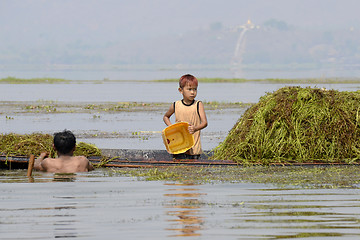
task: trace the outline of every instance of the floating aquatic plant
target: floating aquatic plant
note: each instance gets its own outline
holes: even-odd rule
[[[50,157],[55,157],[56,153],[53,148],[53,136],[49,134],[36,133],[23,135],[19,134],[9,133],[11,134],[0,134],[0,154],[8,156],[29,156],[32,154],[36,156],[39,156],[41,152],[48,152]],[[83,155],[87,157],[92,156],[101,156],[101,150],[94,145],[81,142],[79,142],[73,155]]]
[[[171,181],[180,183],[195,184],[222,182],[229,182],[233,183],[242,182],[251,182],[265,184],[273,184],[283,188],[344,188],[359,188],[360,177],[360,173],[357,166],[353,165],[349,166],[320,166],[316,165],[312,167],[304,166],[248,166],[240,167],[236,166],[220,167],[206,167],[180,166],[173,167],[145,168],[131,168],[112,169],[111,174],[116,174],[136,177],[142,180],[153,181]]]
[[[82,142],[78,142],[76,148],[74,152],[74,155],[78,156],[81,155],[88,157],[91,156],[100,156],[102,155],[101,150],[96,147],[95,145]]]
[[[335,162],[352,163],[360,158],[360,92],[344,92],[315,88],[285,87],[263,96],[258,103],[249,108],[233,127],[224,141],[214,149],[213,159],[222,159],[233,160],[241,163],[262,164],[292,162],[302,163],[307,162],[333,163]]]

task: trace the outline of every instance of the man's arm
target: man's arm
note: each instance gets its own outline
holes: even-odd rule
[[[88,161],[88,171],[90,171],[94,170],[94,168],[90,161]]]
[[[34,165],[34,169],[44,171],[46,170],[43,168],[42,164],[41,164],[44,159],[48,156],[48,153],[46,152],[42,152],[39,157],[35,160]]]
[[[87,157],[83,156],[77,156],[79,157],[75,157],[80,161],[81,161],[81,170],[79,171],[90,171],[94,170],[94,167],[93,166]]]

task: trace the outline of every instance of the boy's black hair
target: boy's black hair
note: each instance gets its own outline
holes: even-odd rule
[[[76,139],[74,135],[71,131],[65,129],[64,131],[55,133],[54,136],[54,145],[57,151],[62,154],[67,154],[71,152],[74,148],[76,145]]]

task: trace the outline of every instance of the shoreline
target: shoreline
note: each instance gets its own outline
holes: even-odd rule
[[[294,84],[349,84],[360,83],[360,77],[322,77],[292,78],[235,78],[223,77],[225,78],[217,77],[210,78],[206,77],[199,77],[198,80],[202,83],[235,83],[239,84],[244,83],[272,83],[277,84],[281,83]],[[13,84],[17,85],[30,84],[62,85],[67,84],[103,84],[126,83],[178,83],[179,80],[176,78],[168,78],[156,79],[142,80],[136,79],[132,80],[110,79],[107,78],[94,80],[75,80],[63,78],[42,77],[40,78],[23,78],[11,77],[9,76],[4,78],[0,78],[0,84]]]

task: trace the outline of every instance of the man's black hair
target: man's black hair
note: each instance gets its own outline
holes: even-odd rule
[[[71,152],[74,148],[76,145],[76,139],[74,135],[71,131],[65,129],[64,131],[55,133],[54,136],[54,145],[57,151],[62,154],[67,154]]]

